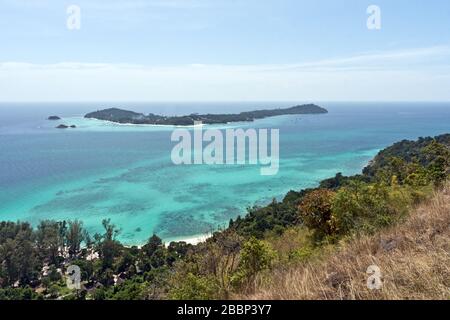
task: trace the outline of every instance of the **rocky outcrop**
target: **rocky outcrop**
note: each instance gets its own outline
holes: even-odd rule
[[[74,125],[70,125],[70,126],[63,124],[58,125],[56,128],[59,129],[65,129],[72,128],[76,128],[76,126]]]

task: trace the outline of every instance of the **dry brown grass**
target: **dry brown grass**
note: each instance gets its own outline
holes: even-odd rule
[[[373,236],[362,236],[348,242],[335,252],[326,256],[323,260],[274,270],[270,274],[259,278],[255,284],[256,290],[252,293],[233,297],[237,299],[271,299],[303,300],[378,299],[387,300],[396,299],[450,299],[450,186],[447,186],[430,200],[416,208],[405,221],[397,225],[381,231]],[[370,290],[367,286],[367,268],[372,265],[377,265],[382,270],[382,290]]]

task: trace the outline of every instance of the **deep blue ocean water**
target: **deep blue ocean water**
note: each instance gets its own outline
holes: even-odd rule
[[[128,244],[143,243],[154,231],[166,240],[181,239],[207,232],[220,226],[225,226],[229,219],[244,214],[248,206],[268,203],[273,197],[280,198],[289,190],[315,186],[320,180],[341,172],[348,175],[358,173],[379,150],[397,141],[450,132],[450,103],[317,103],[329,110],[329,114],[273,117],[250,123],[233,124],[232,127],[280,129],[280,170],[276,176],[260,176],[259,166],[246,165],[224,166],[176,166],[172,164],[170,156],[174,143],[170,142],[171,128],[156,127],[123,126],[81,118],[87,112],[113,106],[142,112],[172,115],[194,113],[229,113],[263,108],[288,107],[296,103],[272,103],[244,102],[243,103],[72,103],[0,104],[0,220],[26,220],[35,224],[41,219],[81,219],[90,232],[100,231],[102,219],[109,218],[122,229],[119,239]],[[58,123],[77,124],[77,129],[64,130],[54,129]],[[61,121],[52,122],[45,119],[51,114],[63,117]]]

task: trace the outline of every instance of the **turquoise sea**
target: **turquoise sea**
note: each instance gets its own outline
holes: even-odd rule
[[[0,220],[26,220],[34,224],[43,219],[69,220],[81,219],[91,233],[100,231],[102,219],[109,218],[122,229],[119,239],[127,244],[141,244],[154,232],[167,241],[181,239],[206,233],[220,226],[226,226],[230,218],[245,214],[247,206],[262,205],[274,198],[280,198],[289,190],[314,186],[321,180],[341,172],[348,175],[358,173],[379,150],[399,140],[450,133],[450,103],[317,103],[329,110],[329,114],[319,115],[284,116],[264,119],[251,123],[242,123],[218,127],[269,128],[280,128],[280,170],[276,176],[261,176],[258,165],[215,166],[200,165],[174,166],[170,157],[173,144],[169,139],[173,128],[148,126],[124,126],[99,121],[82,119],[85,113],[107,107],[119,107],[137,111],[171,115],[194,113],[227,113],[265,108],[289,107],[298,103],[275,103],[245,102],[241,103],[44,103],[29,104],[0,103]],[[78,125],[76,129],[59,130],[54,128],[59,123]],[[51,122],[46,119],[50,114],[63,117],[62,121]]]

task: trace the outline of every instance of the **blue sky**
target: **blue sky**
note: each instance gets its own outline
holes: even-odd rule
[[[360,0],[155,0],[75,0],[69,1],[47,0],[0,0],[0,101],[81,101],[104,100],[140,101],[283,100],[319,101],[324,100],[450,100],[450,2],[446,0],[374,0],[370,1]],[[76,31],[67,30],[67,7],[72,4],[81,7],[81,29]],[[368,5],[377,4],[381,10],[381,30],[368,30],[366,26]]]

